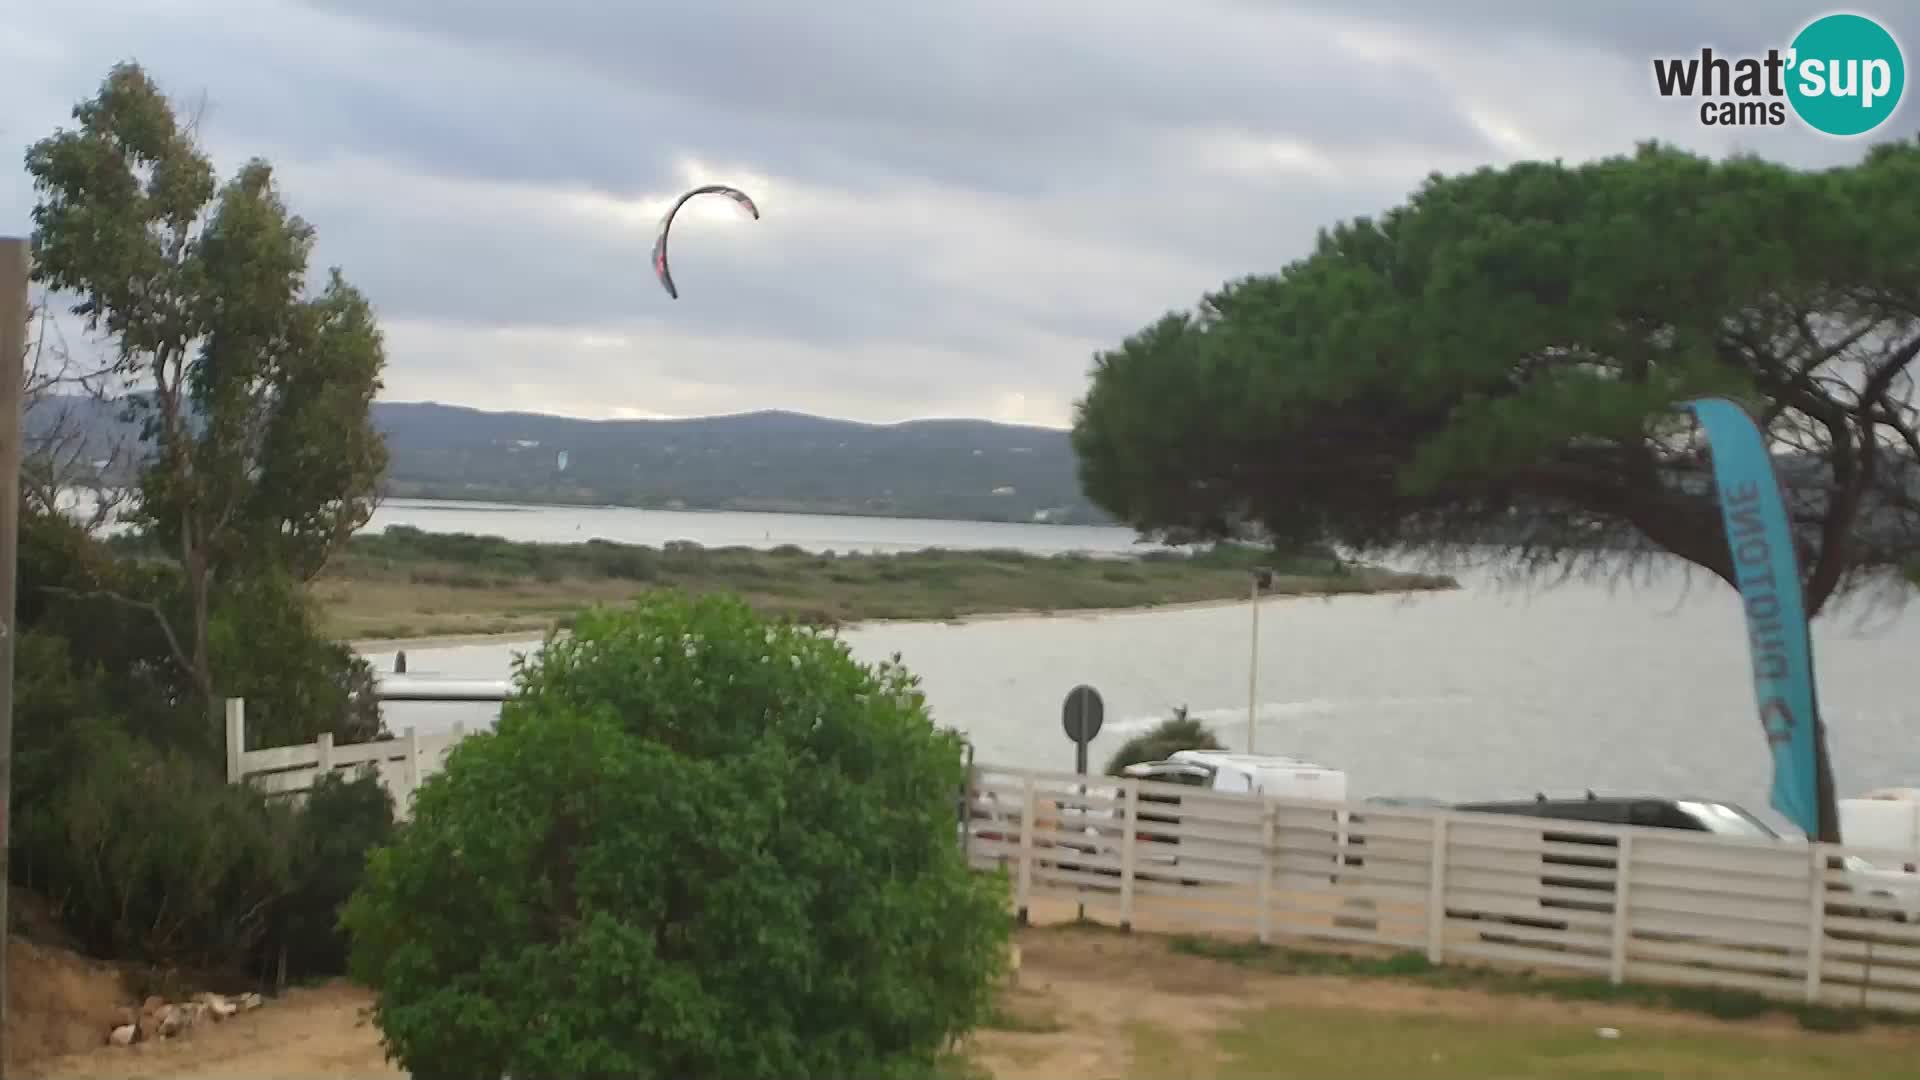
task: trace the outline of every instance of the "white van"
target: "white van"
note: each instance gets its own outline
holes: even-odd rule
[[[1270,798],[1341,803],[1347,800],[1348,780],[1346,773],[1297,758],[1274,755],[1238,754],[1222,750],[1185,750],[1176,752],[1165,761],[1133,766],[1125,770],[1127,775],[1141,779],[1189,783],[1223,793],[1263,795]]]
[[[1287,756],[1239,754],[1220,750],[1180,750],[1165,760],[1129,766],[1122,771],[1127,777],[1150,782],[1182,784],[1223,794],[1248,795],[1271,799],[1345,803],[1349,783],[1345,772]],[[1167,854],[1150,856],[1146,862],[1180,866],[1182,852],[1187,856],[1187,864],[1210,879],[1256,879],[1258,873],[1247,865],[1245,847],[1179,837],[1153,831],[1152,823],[1178,825],[1178,796],[1142,792],[1141,802],[1155,804],[1150,812],[1144,805],[1139,812],[1140,840],[1168,844]],[[1333,812],[1329,823],[1337,844],[1344,842],[1345,810]],[[1181,876],[1183,884],[1197,884],[1200,879]],[[1296,875],[1283,869],[1282,880]],[[1321,876],[1316,867],[1309,876]],[[1306,862],[1318,861],[1309,855]]]

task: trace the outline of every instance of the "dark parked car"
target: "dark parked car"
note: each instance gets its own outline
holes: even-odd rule
[[[1648,827],[1710,833],[1723,836],[1776,840],[1781,839],[1774,830],[1739,806],[1721,801],[1650,796],[1599,796],[1589,791],[1583,798],[1548,799],[1543,793],[1530,800],[1472,802],[1455,804],[1453,810],[1474,813],[1507,814],[1580,823]],[[1612,871],[1616,866],[1613,837],[1555,831],[1549,828],[1541,836],[1547,842],[1595,847],[1592,857],[1552,852],[1541,854],[1543,887],[1612,894],[1613,884],[1553,872],[1553,866]],[[1542,896],[1540,907],[1606,913],[1614,910],[1610,894],[1588,901],[1559,896]],[[1500,921],[1564,930],[1566,923],[1498,915]],[[1449,911],[1449,915],[1479,919],[1480,914]]]

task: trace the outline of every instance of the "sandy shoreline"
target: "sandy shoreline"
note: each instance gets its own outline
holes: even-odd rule
[[[855,630],[871,626],[933,624],[955,626],[1025,620],[1056,619],[1090,619],[1099,617],[1154,614],[1247,605],[1248,598],[1223,599],[1104,608],[1035,609],[983,612],[954,618],[866,619],[842,624],[841,630]],[[400,639],[358,639],[345,642],[357,652],[385,652],[403,649],[432,649],[480,645],[502,645],[541,642],[547,633],[541,629],[458,635],[432,635]],[[1267,595],[1261,598],[1262,604],[1310,600],[1331,601],[1338,598],[1444,592],[1448,589],[1386,589],[1375,592],[1304,592]]]

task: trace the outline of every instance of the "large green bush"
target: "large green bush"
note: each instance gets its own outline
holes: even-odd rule
[[[375,1015],[392,1057],[416,1078],[605,1076],[784,1080],[927,1075],[950,1040],[987,1017],[1008,931],[1004,879],[970,873],[958,845],[954,803],[965,776],[958,737],[934,728],[912,678],[893,663],[868,668],[819,630],[762,621],[736,599],[658,595],[630,610],[583,613],[568,640],[551,642],[517,673],[521,688],[494,732],[467,738],[417,794],[412,820],[392,847],[376,852],[346,913],[356,974],[379,992]]]
[[[357,882],[366,849],[385,840],[392,821],[382,790],[370,784],[327,785],[300,815],[226,782],[223,731],[213,728],[167,633],[180,634],[187,606],[178,569],[126,542],[103,544],[60,516],[28,512],[20,518],[19,633],[15,646],[15,826],[11,840],[10,880],[45,895],[69,932],[97,954],[166,965],[232,967],[287,948],[290,973],[338,972],[344,965],[345,944],[335,926],[336,911]],[[319,634],[306,598],[285,574],[263,573],[222,583],[215,595],[212,641],[222,693],[246,697],[254,746],[305,742],[328,730],[341,742],[371,737],[380,725],[366,662]]]
[[[336,773],[321,778],[307,793],[291,829],[287,888],[274,907],[269,945],[275,955],[265,958],[284,965],[290,975],[343,974],[347,970],[350,942],[339,922],[341,910],[360,882],[369,853],[392,840],[395,828],[393,799],[370,769],[351,779]]]
[[[247,788],[232,785],[188,753],[160,749],[99,722],[83,722],[73,733],[86,752],[73,761],[65,781],[44,801],[20,807],[15,849],[22,862],[14,873],[51,902],[66,928],[97,954],[128,960],[193,967],[229,967],[242,962],[267,934],[270,909],[289,881],[286,836],[289,815]]]

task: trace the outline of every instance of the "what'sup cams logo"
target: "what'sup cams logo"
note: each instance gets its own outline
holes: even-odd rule
[[[1831,136],[1847,137],[1865,134],[1882,125],[1898,107],[1905,85],[1904,55],[1893,35],[1872,18],[1840,12],[1815,19],[1800,30],[1785,50],[1769,49],[1764,56],[1726,57],[1704,47],[1698,55],[1653,60],[1655,83],[1661,97],[1701,98],[1698,113],[1702,125],[1718,127],[1784,126],[1792,114],[1813,129]]]

